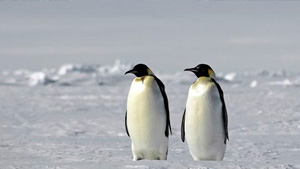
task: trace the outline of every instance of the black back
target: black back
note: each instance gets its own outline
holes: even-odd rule
[[[224,140],[224,144],[226,144],[226,141],[229,140],[228,129],[228,118],[227,111],[224,99],[224,95],[222,90],[219,84],[213,79],[211,80],[214,82],[218,89],[220,97],[220,99],[222,103],[222,111],[223,121],[225,136]]]
[[[166,123],[165,136],[168,137],[169,135],[169,128],[172,135],[172,133],[170,119],[169,111],[168,100],[165,90],[165,86],[164,85],[161,81],[161,80],[156,77],[157,76],[152,75],[156,81],[159,87],[164,100],[164,104],[167,118],[166,119]]]
[[[125,127],[127,135],[130,137],[130,135],[128,131],[127,122],[127,112],[126,110],[125,117]]]
[[[183,114],[181,126],[181,138],[184,143],[185,140],[185,117],[186,109],[185,109]]]

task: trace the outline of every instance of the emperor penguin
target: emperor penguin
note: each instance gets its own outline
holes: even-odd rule
[[[142,64],[137,64],[133,69],[126,72],[125,74],[131,73],[135,75],[136,77],[132,82],[129,92],[127,102],[127,110],[125,116],[125,125],[127,134],[131,139],[132,143],[131,145],[133,157],[133,161],[145,159],[150,160],[167,160],[168,149],[168,145],[169,129],[171,134],[172,134],[170,122],[169,108],[168,103],[168,99],[165,90],[164,84],[153,73],[146,65]]]
[[[190,71],[194,73],[198,78],[190,87],[186,104],[186,108],[183,115],[182,119],[181,130],[181,138],[183,142],[186,140],[191,154],[195,161],[222,161],[225,153],[227,140],[229,140],[228,131],[228,120],[226,107],[224,99],[224,95],[220,85],[216,82],[216,76],[213,70],[209,65],[205,64],[200,64],[194,68],[185,69],[185,71]]]

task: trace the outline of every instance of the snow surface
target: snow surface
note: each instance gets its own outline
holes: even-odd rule
[[[186,143],[182,143],[180,137],[180,125],[189,87],[196,79],[190,72],[180,72],[172,74],[156,74],[165,84],[170,103],[171,121],[173,134],[169,139],[169,153],[167,161],[144,161],[132,162],[130,139],[126,134],[124,126],[127,94],[134,75],[123,75],[132,65],[118,61],[113,65],[77,65],[73,64],[65,65],[58,69],[45,69],[37,73],[28,70],[4,71],[0,74],[0,168],[6,169],[17,168],[97,169],[118,168],[139,168],[143,169],[154,168],[254,168],[300,168],[300,95],[299,80],[300,74],[295,73],[262,71],[262,72],[231,73],[217,78],[223,89],[227,106],[229,119],[229,140],[225,157],[223,162],[193,162]]]

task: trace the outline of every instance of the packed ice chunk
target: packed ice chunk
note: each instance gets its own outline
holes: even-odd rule
[[[74,69],[74,65],[72,64],[66,64],[62,66],[61,65],[60,69],[59,69],[57,74],[60,75],[66,75],[66,74]]]
[[[24,69],[19,69],[14,71],[14,75],[19,76],[25,76],[29,74],[29,71]]]
[[[62,76],[67,74],[71,72],[89,73],[95,72],[98,68],[100,66],[96,65],[90,65],[74,64],[64,64],[64,65],[60,67],[57,73],[57,75]]]
[[[236,73],[232,72],[234,73],[229,73],[224,76],[224,79],[229,81],[233,81],[236,76]]]
[[[250,87],[253,88],[257,87],[258,83],[256,80],[254,80],[250,83]]]
[[[284,79],[286,80],[278,81],[271,82],[268,84],[272,85],[285,86],[283,87],[290,86],[297,86],[300,84],[296,84],[298,83],[292,81],[288,79]]]
[[[111,74],[122,74],[124,73],[132,67],[132,64],[128,64],[121,61],[122,60],[117,59],[114,63],[113,65],[102,66],[98,68],[99,73],[102,74],[106,75]]]
[[[42,72],[35,72],[33,73],[29,76],[29,85],[31,86],[42,85],[46,85],[52,83],[53,83],[56,81],[52,79],[47,76],[46,73]]]

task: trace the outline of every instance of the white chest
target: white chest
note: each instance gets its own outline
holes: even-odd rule
[[[186,106],[185,125],[186,140],[189,146],[190,151],[192,155],[195,160],[222,160],[224,155],[226,146],[224,143],[224,139],[225,137],[223,124],[222,109],[222,104],[218,90],[214,83],[206,79],[201,79],[199,78],[190,88]]]
[[[218,90],[214,83],[209,81],[196,81],[190,88],[186,106],[186,135],[187,139],[192,138],[196,139],[195,141],[199,141],[204,143],[206,142],[208,143],[220,137],[225,138],[223,137],[224,133],[222,114],[222,104]]]

